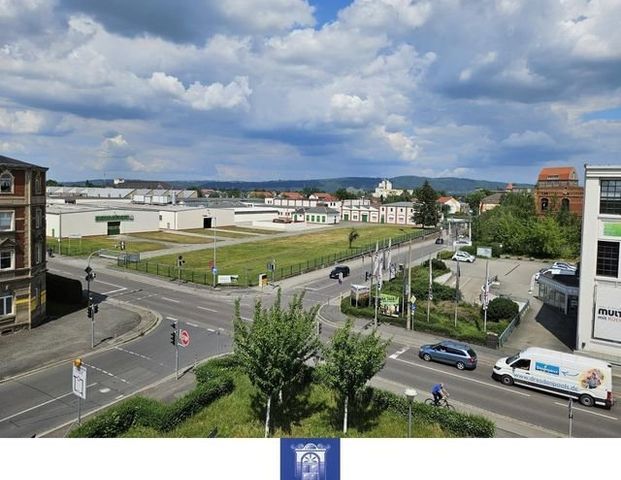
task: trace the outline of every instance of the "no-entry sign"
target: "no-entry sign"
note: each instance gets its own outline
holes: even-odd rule
[[[183,347],[187,347],[190,343],[190,336],[188,331],[186,330],[180,330],[179,337],[179,344]]]

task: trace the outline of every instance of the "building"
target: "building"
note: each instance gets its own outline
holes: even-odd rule
[[[447,213],[451,215],[461,212],[461,206],[460,202],[451,196],[440,196],[437,200],[438,205],[441,207],[447,207]]]
[[[394,189],[391,182],[384,178],[378,185],[375,190],[371,195],[375,198],[380,199],[385,199],[391,196],[398,196],[403,194],[404,190],[398,189]],[[408,190],[409,194],[413,193],[413,190]]]
[[[479,215],[485,212],[493,209],[500,205],[503,197],[505,193],[499,192],[488,195],[483,198],[480,203],[479,208]]]
[[[333,224],[340,223],[340,213],[339,211],[326,206],[317,206],[317,207],[304,208],[304,214],[306,223]]]
[[[557,212],[562,208],[566,208],[569,212],[582,217],[582,208],[584,192],[582,187],[578,186],[578,177],[575,168],[571,167],[548,167],[541,170],[534,192],[536,205],[536,211],[538,215],[544,215],[550,212]]]
[[[380,217],[379,222],[381,223],[403,225],[409,225],[414,226],[415,224],[413,217],[418,205],[414,202],[394,202],[396,203],[384,204],[379,207],[380,213]]]
[[[576,350],[607,356],[621,359],[621,272],[620,257],[621,235],[621,166],[607,166],[585,165],[584,203],[581,254],[580,281]]]
[[[379,208],[371,204],[369,199],[354,199],[352,200],[344,200],[341,209],[341,217],[343,221],[359,222],[366,223],[379,223]]]
[[[46,319],[46,246],[45,227],[46,209],[45,196],[46,168],[30,164],[0,155],[0,333],[6,333],[21,329],[27,329],[38,325]]]
[[[540,275],[538,281],[538,298],[546,304],[556,308],[569,317],[575,318],[577,314],[579,294],[579,290],[580,278],[578,274],[561,274],[562,272],[558,274],[547,272]]]

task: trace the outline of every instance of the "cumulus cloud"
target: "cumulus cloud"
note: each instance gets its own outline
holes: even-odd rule
[[[416,160],[420,154],[421,148],[420,146],[416,144],[414,138],[405,134],[402,132],[389,132],[383,127],[378,127],[375,131],[376,135],[386,141],[394,151],[398,153],[400,157],[404,160],[412,162]]]
[[[10,111],[6,109],[0,108],[0,133],[25,134],[39,133],[46,127],[47,123],[44,115],[30,110],[18,110]]]
[[[527,130],[520,133],[513,133],[501,141],[501,144],[508,147],[519,148],[538,146],[553,146],[555,143],[553,139],[547,133],[539,131],[534,132],[534,131]]]

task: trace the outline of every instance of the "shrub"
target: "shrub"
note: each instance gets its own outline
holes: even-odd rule
[[[455,296],[455,289],[451,287],[433,282],[432,286],[433,298],[434,301],[454,300]],[[412,281],[411,292],[419,299],[427,298],[429,287],[428,279],[422,278],[419,277]]]
[[[433,259],[432,260],[432,268],[434,272],[437,271],[448,271],[449,269],[443,261],[436,258],[435,258]],[[425,262],[421,264],[421,266],[428,270],[429,266],[429,260],[426,260]]]
[[[519,305],[507,297],[497,297],[489,302],[487,316],[488,321],[492,321],[497,322],[501,320],[510,320],[519,312]]]
[[[453,252],[447,250],[443,250],[439,252],[438,251],[436,258],[442,260],[451,259],[453,255]]]
[[[465,414],[436,407],[419,402],[415,402],[412,406],[412,414],[414,418],[427,422],[436,423],[445,430],[456,436],[461,437],[490,438],[494,436],[495,432],[495,424],[490,420],[478,415]],[[372,389],[372,399],[373,405],[380,409],[387,409],[404,416],[408,415],[409,404],[405,398],[388,391]]]
[[[82,283],[78,280],[65,277],[47,272],[46,275],[46,291],[47,299],[54,302],[65,304],[79,304],[83,302],[82,293]]]
[[[476,245],[472,244],[474,245],[468,246],[461,246],[460,249],[461,250],[466,252],[472,255],[475,255],[476,257],[477,249]]]

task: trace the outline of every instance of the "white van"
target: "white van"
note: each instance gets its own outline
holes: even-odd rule
[[[508,386],[516,384],[577,399],[583,406],[592,406],[596,404],[610,408],[614,402],[612,388],[612,372],[611,367],[607,362],[586,357],[539,348],[531,347],[511,357],[500,358],[493,368],[492,377]]]

